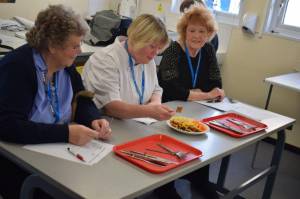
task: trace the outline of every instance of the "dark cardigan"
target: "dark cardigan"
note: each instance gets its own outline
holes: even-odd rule
[[[190,89],[193,89],[191,77],[189,68],[185,52],[178,43],[175,41],[170,44],[170,46],[164,51],[161,62],[159,66],[158,78],[160,86],[163,88],[163,94],[162,98],[163,102],[175,100],[179,100],[186,101],[189,95]],[[201,49],[201,58],[199,70],[199,74],[196,83],[196,88],[200,89],[205,92],[209,92],[211,90],[216,87],[222,88],[222,83],[219,69],[216,58],[216,54],[214,48],[210,43],[206,43]],[[191,57],[192,64],[195,70],[198,61],[199,53],[193,58]]]
[[[37,77],[34,64],[32,48],[27,45],[25,45],[7,54],[4,58],[0,60],[0,139],[6,141],[25,144],[47,143],[58,142],[68,142],[69,134],[68,124],[50,124],[38,123],[30,121],[28,117],[32,109],[37,91]],[[92,121],[101,117],[100,113],[92,101],[92,100],[85,98],[79,98],[74,121],[82,125],[90,126]],[[75,96],[77,92],[84,89],[80,75],[77,72],[74,66],[65,69],[69,72],[73,90],[73,96]]]

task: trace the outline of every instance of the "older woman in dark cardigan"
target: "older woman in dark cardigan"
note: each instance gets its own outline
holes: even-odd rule
[[[171,45],[164,51],[162,60],[159,66],[159,71],[158,75],[159,83],[163,89],[163,101],[180,100],[186,101],[203,100],[218,98],[222,99],[224,96],[224,92],[221,88],[222,86],[219,68],[217,64],[215,51],[213,46],[208,42],[209,38],[213,37],[216,31],[216,23],[210,12],[204,6],[195,6],[187,10],[180,20],[177,26],[177,30],[179,34],[179,40],[171,43]],[[182,177],[190,181],[193,188],[198,191],[204,198],[211,199],[219,198],[216,192],[213,184],[209,182],[209,165],[202,168]],[[155,190],[156,195],[161,198],[180,198],[174,187],[174,183],[172,182]]]
[[[217,28],[215,21],[209,10],[200,5],[198,6],[191,6],[181,18],[177,25],[177,31],[179,35],[178,41],[172,42],[168,48],[164,51],[159,68],[158,77],[160,86],[164,89],[163,98],[162,98],[164,102],[174,100],[193,101],[214,99],[216,98],[223,99],[225,95],[224,90],[222,90],[222,84],[220,72],[217,62],[215,49],[209,42],[211,38],[215,35]]]
[[[108,122],[104,119],[101,119],[101,115],[91,99],[87,96],[80,97],[85,93],[81,78],[72,64],[77,55],[81,52],[80,45],[83,37],[88,30],[88,27],[84,20],[70,9],[60,5],[53,5],[39,13],[35,22],[35,26],[26,34],[28,44],[25,45],[7,54],[0,62],[0,139],[4,141],[25,144],[51,143],[58,142],[68,142],[77,145],[84,145],[92,139],[106,139],[110,137],[111,133]],[[0,155],[1,167],[1,175],[0,194],[7,198],[18,198],[19,187],[27,173]],[[76,109],[72,109],[72,103],[75,99],[77,104]],[[14,178],[13,184],[9,183],[13,181],[8,178]],[[18,175],[16,179],[16,172]]]

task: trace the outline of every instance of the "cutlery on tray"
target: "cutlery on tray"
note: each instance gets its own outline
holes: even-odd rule
[[[159,153],[165,154],[169,154],[170,156],[170,153],[168,152],[166,152],[158,150],[147,148],[146,149],[146,150]]]
[[[160,143],[157,143],[158,146],[165,150],[170,154],[175,156],[180,159],[184,159],[188,153],[187,153],[180,151],[174,151],[168,147]]]
[[[214,125],[217,126],[233,131],[240,134],[244,134],[245,133],[244,131],[240,129],[229,125],[222,121],[218,120],[212,120],[214,121],[210,121],[209,123]]]
[[[168,159],[148,154],[130,150],[130,151],[125,150],[121,150],[122,153],[135,159],[142,160],[142,161],[157,165],[158,166],[167,166],[169,164],[177,164],[179,163]]]
[[[241,121],[234,118],[227,118],[226,120],[234,124],[243,128],[247,130],[256,130],[257,127],[246,123]]]

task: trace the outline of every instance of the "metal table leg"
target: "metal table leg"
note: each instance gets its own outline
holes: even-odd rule
[[[225,189],[224,188],[225,180],[229,164],[230,159],[230,155],[228,156],[227,156],[223,158],[222,159],[219,173],[217,181],[217,190],[221,192],[222,193],[224,193],[229,192]]]
[[[277,133],[277,140],[275,148],[273,154],[271,163],[271,167],[275,167],[275,171],[267,177],[267,181],[266,182],[264,191],[262,199],[270,199],[275,181],[276,176],[279,166],[283,150],[284,150],[285,139],[286,137],[285,132],[286,131],[282,130]]]
[[[255,146],[254,152],[251,164],[251,167],[254,168],[255,161],[257,154],[259,146],[259,142],[257,142]],[[265,106],[265,108],[263,109],[267,110],[268,108],[271,96],[273,87],[272,83],[269,88],[269,90],[267,100]]]
[[[255,176],[240,185],[234,189],[230,191],[225,188],[220,189],[224,191],[221,193],[227,193],[223,198],[223,199],[242,198],[238,195],[246,189],[259,182],[265,178],[267,178],[263,194],[262,199],[270,199],[275,181],[281,158],[284,147],[285,139],[285,132],[286,131],[282,130],[278,132],[277,131],[278,137],[275,148],[273,152],[273,154],[270,166],[259,173]],[[222,181],[221,179],[220,184]],[[219,183],[219,178],[218,181]]]
[[[267,110],[269,105],[270,100],[273,87],[272,83],[269,88],[269,90],[267,100],[265,106],[265,108],[263,109]]]

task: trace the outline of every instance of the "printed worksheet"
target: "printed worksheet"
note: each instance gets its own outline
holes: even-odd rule
[[[263,121],[264,120],[278,117],[279,115],[270,111],[255,107],[255,106],[250,105],[234,100],[228,98],[224,98],[224,100],[220,102],[197,101],[196,102],[215,109],[226,112],[236,112],[240,114],[259,121]]]
[[[112,151],[113,145],[106,143],[103,142],[99,140],[92,140],[92,141],[83,146],[79,146],[67,143],[61,143],[45,144],[25,145],[24,148],[33,151],[49,155],[68,160],[88,165],[92,165],[98,162],[102,159],[108,154]]]

